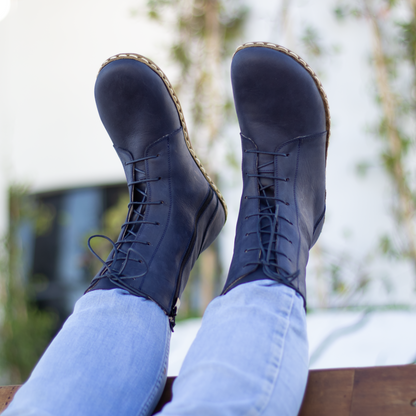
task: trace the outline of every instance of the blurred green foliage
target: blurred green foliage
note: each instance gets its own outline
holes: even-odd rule
[[[10,384],[19,384],[25,381],[49,342],[56,323],[56,316],[52,313],[38,309],[34,302],[34,289],[24,275],[22,265],[23,260],[19,232],[23,223],[29,221],[38,235],[47,231],[54,214],[47,206],[36,204],[33,199],[29,197],[27,187],[15,185],[9,188],[9,229],[7,235],[2,239],[0,249],[0,295],[1,299],[0,354],[0,365],[3,381]]]

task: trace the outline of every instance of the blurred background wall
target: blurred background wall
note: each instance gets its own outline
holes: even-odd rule
[[[207,251],[195,268],[183,300],[182,319],[200,316],[211,298],[218,294],[228,271],[241,192],[239,130],[233,107],[229,75],[231,58],[235,48],[246,41],[267,41],[284,45],[301,55],[317,72],[328,95],[333,120],[327,171],[327,220],[320,240],[312,251],[308,275],[311,366],[371,365],[413,362],[416,358],[416,335],[410,326],[416,323],[416,239],[414,231],[415,187],[414,111],[415,107],[415,53],[416,25],[414,1],[314,0],[179,0],[173,1],[115,0],[0,0],[0,189],[1,283],[2,321],[0,362],[3,382],[22,382],[99,267],[86,250],[86,237],[95,232],[105,232],[115,238],[124,219],[127,204],[123,170],[96,112],[93,93],[95,78],[102,61],[119,52],[141,53],[161,66],[178,91],[197,153],[225,195],[230,211],[228,222],[216,245]],[[199,324],[198,320],[184,322],[182,337],[179,324],[172,351],[181,351],[171,359],[178,365]],[[110,247],[99,246],[104,258]],[[352,360],[341,360],[347,350]],[[375,350],[384,343],[386,351]]]

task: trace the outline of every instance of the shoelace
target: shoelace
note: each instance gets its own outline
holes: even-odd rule
[[[132,247],[136,244],[150,245],[150,243],[136,240],[139,229],[142,224],[149,224],[158,225],[160,223],[145,221],[144,218],[146,206],[163,204],[163,201],[147,202],[146,183],[160,180],[162,178],[145,178],[145,172],[136,165],[141,162],[159,157],[159,155],[154,155],[126,162],[125,165],[134,165],[134,180],[128,183],[128,187],[134,187],[131,191],[131,200],[128,205],[128,212],[127,219],[121,227],[122,231],[118,240],[114,242],[107,236],[97,234],[92,236],[88,240],[88,246],[93,255],[105,266],[105,272],[95,278],[100,279],[106,277],[114,284],[124,289],[128,285],[122,281],[143,276],[147,273],[148,267],[146,262],[141,253]],[[91,247],[91,240],[95,238],[103,238],[109,241],[113,247],[113,257],[105,262]],[[145,265],[145,271],[136,275],[123,275],[125,268],[131,258],[138,262]],[[129,290],[134,292],[134,288],[128,286]]]
[[[289,178],[276,177],[273,170],[266,170],[269,166],[273,168],[274,164],[274,156],[284,157],[288,157],[290,154],[253,150],[244,150],[246,152],[273,156],[272,160],[258,166],[258,174],[248,174],[248,177],[253,177],[258,179],[259,195],[253,196],[245,196],[246,199],[260,199],[260,209],[258,213],[250,215],[246,217],[259,216],[257,231],[249,233],[246,235],[257,233],[259,243],[260,247],[247,248],[246,252],[256,250],[261,250],[261,255],[258,261],[247,263],[245,267],[251,265],[261,265],[265,274],[272,279],[283,283],[289,286],[293,286],[292,281],[298,277],[300,271],[291,274],[281,267],[278,263],[278,256],[284,256],[291,262],[293,261],[284,253],[277,250],[278,238],[285,239],[289,244],[293,244],[287,237],[277,232],[278,224],[279,220],[284,221],[293,226],[293,223],[279,214],[279,204],[289,205],[289,203],[274,196],[274,181],[277,180],[287,182]]]

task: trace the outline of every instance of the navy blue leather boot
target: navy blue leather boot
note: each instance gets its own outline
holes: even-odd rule
[[[234,254],[223,294],[240,284],[263,279],[270,279],[289,286],[302,295],[306,303],[305,272],[310,249],[317,240],[323,227],[325,210],[325,171],[330,122],[327,98],[318,79],[308,65],[294,53],[280,46],[268,43],[257,42],[244,45],[237,49],[232,62],[231,74],[236,111],[240,125],[243,154],[242,170],[243,176],[243,190],[236,232]]]
[[[104,63],[98,75],[95,87],[95,97],[100,117],[112,141],[125,170],[130,196],[127,218],[108,258],[100,271],[93,279],[87,291],[120,288],[127,290],[130,294],[153,300],[166,312],[173,327],[180,296],[185,288],[191,269],[200,253],[212,243],[224,225],[226,217],[226,205],[221,195],[192,150],[181,107],[171,85],[162,71],[150,60],[135,54],[120,54],[111,58]]]

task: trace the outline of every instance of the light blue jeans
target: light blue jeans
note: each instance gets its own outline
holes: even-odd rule
[[[301,297],[288,287],[267,280],[240,285],[224,296],[216,297],[206,310],[200,330],[185,360],[179,375],[174,384],[172,402],[165,406],[159,416],[253,415],[296,416],[300,408],[308,375],[308,350],[305,314]],[[129,294],[121,289],[89,292],[78,301],[72,314],[38,363],[29,379],[21,388],[3,416],[81,416],[110,415],[125,416],[150,415],[162,392],[166,378],[170,336],[170,331],[167,317],[155,303]]]

